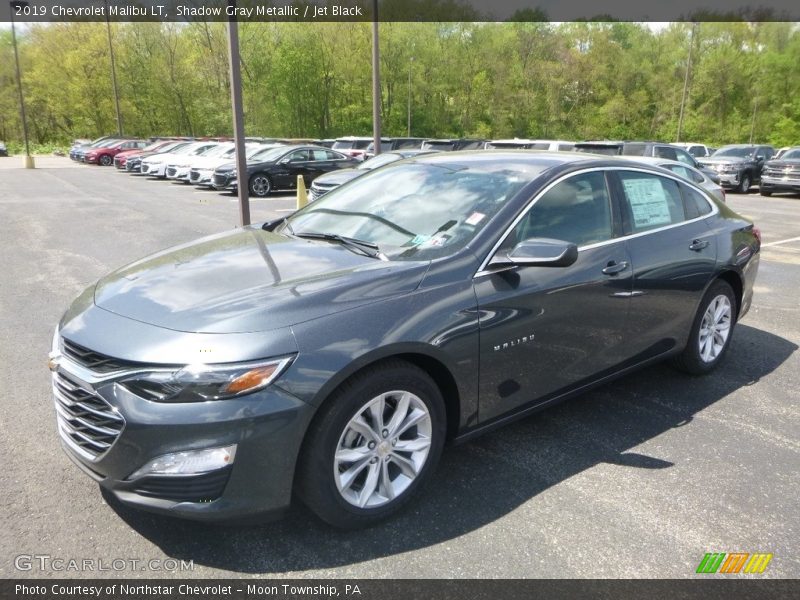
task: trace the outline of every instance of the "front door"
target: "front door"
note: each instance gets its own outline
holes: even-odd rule
[[[573,242],[579,246],[579,259],[569,267],[516,267],[511,270],[477,276],[474,282],[480,317],[480,420],[484,422],[526,404],[547,400],[548,396],[587,380],[625,360],[623,342],[632,285],[632,271],[626,245],[623,240],[615,241],[615,218],[603,171],[591,171],[571,176],[558,183],[537,200],[504,240],[497,252],[506,254],[520,241],[533,238],[550,238]]]

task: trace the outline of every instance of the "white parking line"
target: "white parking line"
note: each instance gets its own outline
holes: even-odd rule
[[[766,244],[762,244],[761,248],[762,247],[768,247],[798,241],[800,241],[800,236],[796,237],[783,240],[772,242]]]

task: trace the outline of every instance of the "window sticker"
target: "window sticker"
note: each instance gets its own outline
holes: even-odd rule
[[[474,226],[477,225],[484,219],[486,215],[482,213],[477,212],[473,212],[465,221],[466,224]]]
[[[425,235],[416,235],[409,243],[410,245],[415,246],[422,244],[428,240],[429,240],[431,236]]]
[[[636,179],[623,179],[623,188],[631,208],[636,229],[668,224],[672,221],[666,192],[658,180],[649,178],[638,178]]]

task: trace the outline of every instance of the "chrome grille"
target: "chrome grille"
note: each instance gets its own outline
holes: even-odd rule
[[[62,337],[62,351],[67,357],[80,365],[98,373],[107,373],[133,367],[139,367],[140,363],[113,358],[99,353],[79,345]]]
[[[116,411],[99,395],[82,387],[79,383],[62,372],[55,372],[53,376],[53,388],[59,433],[62,439],[72,450],[91,460],[95,460],[107,452],[122,432],[125,422],[122,416]]]
[[[213,179],[213,184],[216,186],[223,187],[227,185],[228,183],[228,177],[224,175],[222,175],[214,174]]]
[[[174,177],[177,172],[177,168],[175,167],[168,167],[166,170],[166,175],[170,177]]]
[[[192,182],[195,182],[199,180],[200,176],[200,175],[199,171],[195,169],[191,169],[189,176],[189,180]]]

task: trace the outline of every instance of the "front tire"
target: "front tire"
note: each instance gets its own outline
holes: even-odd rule
[[[113,160],[111,156],[107,155],[102,155],[99,160],[99,163],[103,166],[109,166],[112,164]]]
[[[728,350],[736,321],[737,303],[731,286],[723,280],[716,280],[708,289],[701,302],[691,330],[687,345],[681,354],[674,359],[674,365],[679,369],[692,375],[702,375],[710,372],[716,368]]]
[[[299,495],[308,507],[327,523],[340,528],[353,529],[370,526],[399,511],[431,476],[441,455],[446,431],[444,403],[437,385],[424,371],[404,361],[392,360],[369,368],[344,383],[326,402],[310,427],[298,465],[297,484]]]
[[[266,175],[262,173],[251,176],[249,183],[249,190],[251,195],[258,197],[265,197],[270,194],[272,186],[270,178]]]
[[[737,193],[747,194],[751,186],[751,179],[749,173],[743,173],[739,186],[737,188]]]

